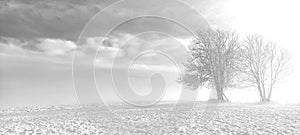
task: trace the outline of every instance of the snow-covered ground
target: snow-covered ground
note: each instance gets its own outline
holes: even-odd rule
[[[207,105],[199,102],[192,112],[186,110],[186,105],[181,105],[182,109],[177,109],[177,111],[172,111],[172,105],[164,104],[158,106],[154,106],[150,108],[143,108],[125,107],[121,105],[115,107],[115,115],[102,106],[95,106],[86,108],[85,111],[75,106],[60,106],[44,108],[31,107],[14,109],[5,109],[0,112],[0,134],[60,134],[122,134],[265,134],[300,134],[300,106],[294,105],[255,104],[232,104],[226,103],[220,104],[217,109],[215,104],[211,104]],[[203,119],[210,120],[205,122]],[[207,119],[204,117],[211,117]]]

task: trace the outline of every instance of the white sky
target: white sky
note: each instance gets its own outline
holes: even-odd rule
[[[298,84],[299,80],[298,79],[300,75],[300,64],[298,58],[300,58],[300,42],[299,40],[300,36],[299,31],[300,33],[300,11],[299,4],[300,6],[300,1],[294,0],[231,0],[228,2],[224,3],[223,8],[220,12],[226,17],[233,18],[229,22],[229,26],[233,29],[242,34],[255,33],[260,34],[264,36],[268,39],[275,41],[280,46],[286,49],[290,52],[291,58],[291,62],[293,66],[293,72],[282,81],[282,83],[274,93],[273,100],[284,103],[299,103],[300,97],[300,88]]]

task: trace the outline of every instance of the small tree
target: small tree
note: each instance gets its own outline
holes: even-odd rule
[[[194,90],[201,86],[207,84],[213,88],[217,91],[217,99],[223,101],[228,100],[224,94],[224,90],[227,88],[236,86],[234,82],[235,79],[238,74],[239,68],[238,68],[240,60],[238,37],[238,35],[232,32],[225,31],[221,30],[208,30],[199,32],[197,38],[193,42],[189,48],[190,57],[185,65],[185,72],[181,75],[178,82],[183,84],[189,89]]]
[[[251,35],[246,38],[244,42],[243,55],[244,76],[249,84],[257,88],[260,97],[262,102],[269,102],[275,85],[281,78],[285,76],[288,70],[288,64],[289,58],[286,50],[281,49],[280,51],[273,42],[264,40],[262,36],[256,35]]]

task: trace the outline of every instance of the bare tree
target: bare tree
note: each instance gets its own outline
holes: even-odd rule
[[[238,74],[240,58],[239,50],[238,35],[232,32],[225,31],[221,30],[208,30],[199,32],[197,37],[194,41],[189,48],[190,57],[185,65],[185,72],[181,75],[178,82],[184,84],[188,88],[192,90],[196,89],[200,86],[207,84],[216,90],[218,99],[222,101],[228,100],[224,93],[225,89],[227,88],[236,86],[234,82],[235,78]]]
[[[288,71],[288,64],[289,58],[287,53],[284,49],[279,50],[273,42],[264,40],[263,36],[255,35],[251,35],[246,38],[244,42],[245,44],[243,50],[243,58],[244,76],[249,84],[249,85],[257,88],[260,97],[262,102],[269,102],[275,85],[281,78],[285,76]]]

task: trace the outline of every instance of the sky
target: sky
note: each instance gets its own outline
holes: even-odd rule
[[[291,64],[292,72],[275,88],[272,100],[281,103],[300,103],[300,92],[297,78],[300,74],[300,66],[298,60],[300,21],[299,15],[300,11],[298,0],[184,0],[180,1],[168,0],[159,1],[131,0],[120,1],[116,0],[89,0],[85,1],[75,0],[47,0],[43,1],[33,0],[5,0],[0,2],[0,107],[61,104],[91,103],[96,102],[116,102],[120,101],[118,93],[129,99],[138,99],[139,95],[146,95],[153,92],[154,96],[166,100],[178,100],[181,94],[183,99],[193,99],[196,94],[198,100],[208,100],[211,96],[211,91],[205,88],[201,88],[197,91],[184,90],[176,81],[184,63],[187,58],[187,48],[193,38],[193,34],[198,30],[209,28],[216,28],[235,31],[243,37],[248,34],[261,34],[267,39],[275,41],[279,46],[288,50],[291,56]],[[232,102],[254,102],[258,100],[257,93],[254,89],[242,90],[233,89],[226,92]],[[133,97],[127,93],[129,89],[129,85],[137,95]],[[153,90],[157,88],[164,87],[163,92]],[[164,76],[155,76],[156,72]]]

